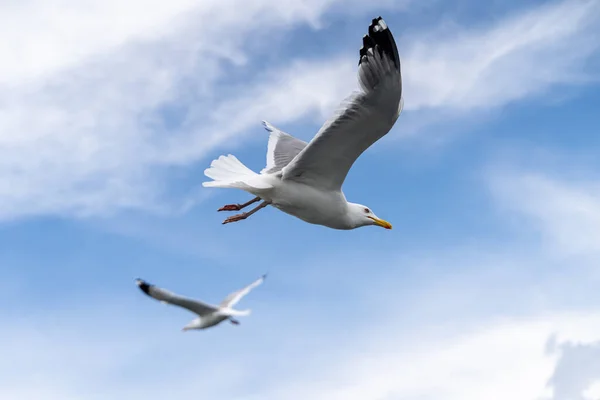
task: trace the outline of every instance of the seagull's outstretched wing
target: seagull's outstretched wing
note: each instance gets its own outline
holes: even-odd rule
[[[266,121],[263,121],[263,125],[270,134],[267,151],[267,158],[266,167],[260,171],[262,173],[274,173],[279,171],[286,166],[309,144],[278,129]]]
[[[226,308],[232,308],[236,304],[246,295],[254,288],[259,285],[263,282],[267,275],[266,273],[259,278],[250,284],[243,288],[237,291],[230,294],[220,303],[219,307]]]
[[[362,91],[353,93],[331,119],[327,121],[313,139],[283,170],[283,179],[300,181],[325,190],[340,190],[349,170],[357,158],[371,145],[389,132],[400,114],[403,105],[402,92],[401,65],[395,41],[392,34],[383,19],[379,17],[372,20],[368,35],[363,36],[363,46],[360,50],[358,78]]]
[[[179,306],[187,309],[201,316],[207,315],[217,311],[217,307],[204,303],[200,301],[180,296],[163,289],[159,288],[140,279],[136,279],[136,283],[145,294],[153,298],[162,302]]]

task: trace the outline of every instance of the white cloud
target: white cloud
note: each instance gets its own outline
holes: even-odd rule
[[[154,0],[121,2],[108,0],[104,2],[85,0],[79,2],[30,0],[18,2],[3,2],[0,17],[0,33],[7,39],[0,46],[0,54],[2,61],[0,68],[0,84],[20,83],[43,78],[63,69],[80,63],[87,57],[108,52],[133,40],[156,38],[165,34],[175,18],[195,9],[199,3],[193,0],[178,0],[163,2]],[[209,1],[203,8],[212,9],[216,2]]]
[[[462,28],[457,31],[455,27],[441,29],[417,39],[414,45],[404,54],[404,62],[406,85],[406,110],[441,107],[445,110],[467,111],[501,106],[509,102],[544,93],[557,84],[581,83],[591,78],[585,63],[598,50],[599,44],[595,38],[600,32],[597,22],[600,15],[600,1],[574,0],[546,4],[500,21],[493,27]]]
[[[600,400],[600,379],[594,382],[590,385],[588,387],[582,394],[583,400]]]
[[[362,328],[335,340],[336,346],[311,346],[300,351],[281,340],[295,328],[280,326],[275,337],[244,339],[239,337],[239,330],[228,326],[188,335],[173,331],[176,324],[153,325],[159,320],[174,314],[172,309],[162,313],[156,303],[151,316],[139,316],[128,321],[121,312],[91,308],[93,317],[62,315],[61,322],[49,323],[48,318],[39,318],[36,323],[17,323],[1,332],[0,393],[1,398],[36,399],[140,399],[162,397],[180,398],[199,393],[218,399],[252,400],[289,399],[342,400],[366,399],[453,399],[528,400],[550,399],[554,391],[549,379],[560,364],[560,354],[546,350],[548,337],[556,333],[559,341],[576,341],[584,344],[600,336],[600,316],[596,313],[574,314],[555,314],[533,319],[513,319],[502,321],[488,321],[478,328],[465,327],[457,333],[445,331],[443,324],[433,328],[402,326],[388,322],[376,328]],[[283,366],[277,371],[272,368],[277,365]]]
[[[302,117],[317,113],[321,119],[328,118],[329,114],[352,89],[356,79],[353,63],[341,58],[324,62],[298,62],[281,71],[272,71],[268,79],[251,86],[242,96],[218,105],[208,119],[210,128],[197,133],[190,129],[190,135],[179,137],[170,142],[162,156],[161,162],[177,164],[186,164],[205,156],[207,152],[217,147],[225,147],[229,150],[236,145],[241,137],[249,132],[249,128],[255,126],[254,133],[262,129],[260,122],[263,118],[278,124],[294,121]],[[196,127],[200,122],[193,119],[188,124]],[[262,136],[266,143],[267,135]]]
[[[385,335],[364,337],[352,343],[344,354],[336,358],[328,365],[320,365],[309,372],[264,393],[258,393],[252,398],[275,399],[284,397],[290,399],[340,399],[348,400],[369,398],[378,400],[397,399],[455,399],[526,400],[549,399],[553,392],[553,387],[547,384],[557,364],[558,355],[546,353],[547,338],[556,332],[562,338],[585,341],[600,335],[600,318],[598,314],[565,315],[555,315],[525,320],[507,320],[503,322],[488,322],[484,328],[462,330],[458,336],[444,334],[444,325],[439,325],[433,337],[428,330],[414,331],[412,327],[385,328]],[[410,338],[404,335],[411,331]]]
[[[592,180],[581,180],[552,178],[543,173],[517,171],[507,172],[494,172],[490,181],[490,186],[492,193],[503,207],[512,212],[516,212],[535,224],[537,230],[548,242],[548,248],[566,255],[582,254],[593,255],[600,251],[600,232],[598,228],[600,224],[600,182]]]

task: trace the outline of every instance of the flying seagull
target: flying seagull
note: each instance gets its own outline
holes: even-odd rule
[[[194,319],[187,325],[183,327],[183,331],[198,329],[205,329],[216,325],[228,319],[232,324],[239,325],[239,321],[233,318],[239,316],[246,316],[250,314],[251,310],[236,310],[232,308],[237,303],[254,288],[262,283],[266,277],[264,273],[260,278],[243,288],[230,294],[217,306],[211,305],[198,300],[188,298],[175,294],[151,284],[141,279],[136,279],[136,283],[145,294],[164,303],[170,304],[182,307],[198,315],[198,318]]]
[[[226,219],[223,224],[244,220],[269,204],[309,223],[323,225],[330,228],[347,230],[369,225],[375,225],[388,229],[393,228],[390,223],[377,217],[367,206],[347,201],[342,190],[342,185],[351,166],[364,151],[390,131],[402,111],[403,106],[401,68],[399,56],[393,35],[382,18],[378,17],[372,20],[359,53],[358,80],[362,90],[356,91],[349,96],[331,119],[324,124],[309,144],[298,139],[263,121],[263,125],[270,134],[268,143],[266,167],[258,174],[249,169],[233,155],[221,156],[212,162],[209,168],[204,171],[205,175],[213,180],[202,184],[206,187],[237,188],[252,193],[256,197],[243,204],[232,204],[222,207],[217,211],[238,211],[252,204],[262,200],[260,204],[250,211],[235,215]]]

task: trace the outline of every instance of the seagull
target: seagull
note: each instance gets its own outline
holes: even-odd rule
[[[265,274],[245,287],[228,295],[218,306],[211,305],[200,301],[188,298],[175,294],[151,284],[141,279],[136,279],[136,283],[145,294],[164,303],[170,304],[182,307],[198,315],[198,318],[194,319],[187,325],[183,327],[182,331],[205,329],[216,325],[228,319],[233,325],[238,325],[241,323],[233,317],[242,316],[246,316],[250,314],[251,310],[236,310],[232,308],[237,303],[254,288],[262,283],[267,275]]]
[[[342,190],[342,185],[353,163],[370,146],[389,132],[402,112],[403,106],[401,68],[399,56],[393,35],[382,18],[378,17],[372,20],[359,53],[358,79],[361,89],[352,93],[342,104],[335,114],[320,129],[310,143],[297,139],[263,120],[263,125],[270,134],[268,142],[266,167],[258,174],[248,168],[233,155],[219,156],[203,174],[214,180],[202,183],[204,187],[238,188],[256,196],[246,203],[226,205],[217,211],[238,211],[262,200],[254,209],[227,218],[223,224],[244,220],[261,209],[269,205],[309,223],[342,230],[349,230],[364,226],[374,225],[388,229],[393,228],[390,223],[377,217],[369,207],[347,201]]]

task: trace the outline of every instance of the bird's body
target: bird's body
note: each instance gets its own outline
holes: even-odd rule
[[[293,183],[283,184],[279,180],[279,185],[275,187],[273,198],[270,203],[279,210],[296,217],[308,223],[321,225],[336,229],[352,229],[352,221],[346,219],[347,212],[347,203],[343,192],[339,191],[320,191],[306,184],[291,182]]]
[[[194,313],[198,316],[183,328],[184,331],[189,330],[200,330],[215,326],[228,319],[232,324],[239,325],[239,322],[234,318],[237,316],[246,316],[250,314],[250,310],[236,310],[232,308],[238,302],[255,287],[261,284],[267,276],[265,274],[247,286],[229,295],[218,305],[213,305],[197,300],[177,295],[166,290],[159,288],[140,279],[135,280],[138,287],[147,295],[164,303],[178,306],[186,309]]]
[[[342,191],[322,191],[303,183],[291,181],[285,181],[281,179],[281,173],[263,175],[265,182],[272,186],[270,188],[257,190],[247,189],[248,192],[257,196],[279,210],[296,217],[308,223],[323,225],[335,229],[351,229],[351,223],[343,218],[346,214],[347,203],[344,195]]]
[[[184,328],[185,330],[196,329],[204,329],[215,326],[228,319],[228,317],[214,314],[210,314],[203,317],[199,317],[195,319],[189,324]]]
[[[224,223],[239,221],[246,218],[267,205],[271,205],[304,221],[337,229],[352,229],[362,226],[377,225],[391,230],[391,224],[378,218],[369,208],[359,204],[347,202],[342,190],[342,185],[348,172],[357,158],[374,143],[389,132],[401,113],[403,106],[400,60],[394,39],[383,19],[379,17],[373,20],[369,28],[369,34],[364,36],[359,61],[359,82],[362,90],[351,94],[331,119],[327,121],[311,141],[307,143],[292,136],[263,121],[264,126],[270,133],[267,152],[267,166],[258,174],[247,168],[234,155],[222,156],[213,161],[204,174],[214,181],[204,182],[203,186],[241,189],[255,195],[254,199],[242,205],[227,205],[219,211],[239,210],[261,199],[261,204],[251,211],[228,218]]]

